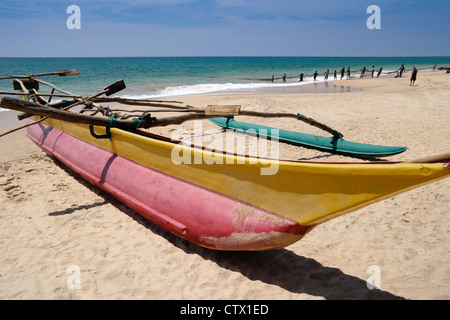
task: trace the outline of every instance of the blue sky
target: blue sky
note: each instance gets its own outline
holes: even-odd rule
[[[127,0],[98,0],[94,1],[78,0],[63,1],[59,0],[33,1],[3,1],[0,5],[0,38],[2,45],[0,57],[25,57],[29,56],[46,57],[139,56],[425,56],[450,56],[450,43],[447,38],[450,33],[450,1],[446,0],[313,0]],[[66,12],[69,5],[78,5],[81,10],[81,30],[69,30],[65,24],[69,16]],[[370,15],[365,12],[370,4],[381,8],[381,30],[369,30],[365,24]]]

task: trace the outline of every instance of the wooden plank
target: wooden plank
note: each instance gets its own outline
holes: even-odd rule
[[[235,115],[239,115],[239,114],[241,107],[240,105],[209,105],[205,108],[204,109],[205,115],[213,115],[224,116]]]

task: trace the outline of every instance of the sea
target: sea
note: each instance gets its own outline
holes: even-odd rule
[[[377,70],[383,66],[381,77],[394,76],[402,64],[408,71],[415,67],[421,72],[432,72],[434,66],[450,66],[450,56],[444,57],[151,57],[65,58],[0,58],[0,77],[11,75],[22,75],[46,73],[66,69],[79,69],[79,76],[62,77],[56,76],[43,76],[41,79],[52,83],[61,88],[78,95],[90,96],[102,91],[105,87],[119,80],[125,80],[126,88],[115,96],[137,99],[153,99],[192,95],[252,92],[290,86],[294,87],[301,86],[314,82],[313,75],[317,70],[316,82],[328,81],[323,77],[326,71],[331,71],[328,80],[333,80],[335,69],[340,80],[340,69],[350,67],[353,76],[359,78],[360,71],[364,66],[370,71],[365,74],[370,77],[372,66]],[[12,80],[0,80],[0,92],[13,92]],[[299,81],[300,73],[304,74],[303,82]],[[281,80],[285,74],[286,81]]]

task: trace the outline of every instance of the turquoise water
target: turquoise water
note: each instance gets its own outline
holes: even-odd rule
[[[313,81],[312,74],[318,70],[317,81],[323,81],[323,74],[328,68],[331,72],[329,80],[333,80],[332,72],[349,67],[355,72],[365,67],[371,69],[374,64],[376,69],[382,66],[384,71],[383,76],[388,76],[404,64],[408,71],[414,66],[424,71],[431,71],[434,65],[443,66],[450,66],[450,57],[376,57],[372,58],[368,57],[150,57],[148,58],[0,58],[0,77],[12,74],[18,75],[35,74],[67,69],[77,68],[80,72],[80,76],[66,77],[49,76],[43,79],[74,93],[84,95],[93,95],[117,80],[124,79],[128,87],[117,95],[133,98],[147,98],[166,97],[191,94],[202,94],[220,91],[252,90],[266,87],[296,85],[302,85]],[[12,91],[11,80],[0,80],[0,91]],[[306,75],[303,83],[298,83],[298,76],[302,72]],[[287,82],[283,83],[279,78],[284,74],[288,75]],[[274,83],[269,81],[273,74],[276,79]],[[358,72],[355,76],[360,77]]]

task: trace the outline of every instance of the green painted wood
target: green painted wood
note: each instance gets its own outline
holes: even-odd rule
[[[313,148],[334,153],[347,154],[356,156],[373,157],[391,156],[403,152],[408,149],[406,147],[386,146],[366,144],[348,141],[341,138],[316,136],[309,134],[278,129],[279,141]],[[220,118],[208,119],[215,124],[225,128],[240,130],[249,133],[253,132],[263,137],[272,137],[272,132],[275,128],[242,122],[236,121],[234,119]]]

